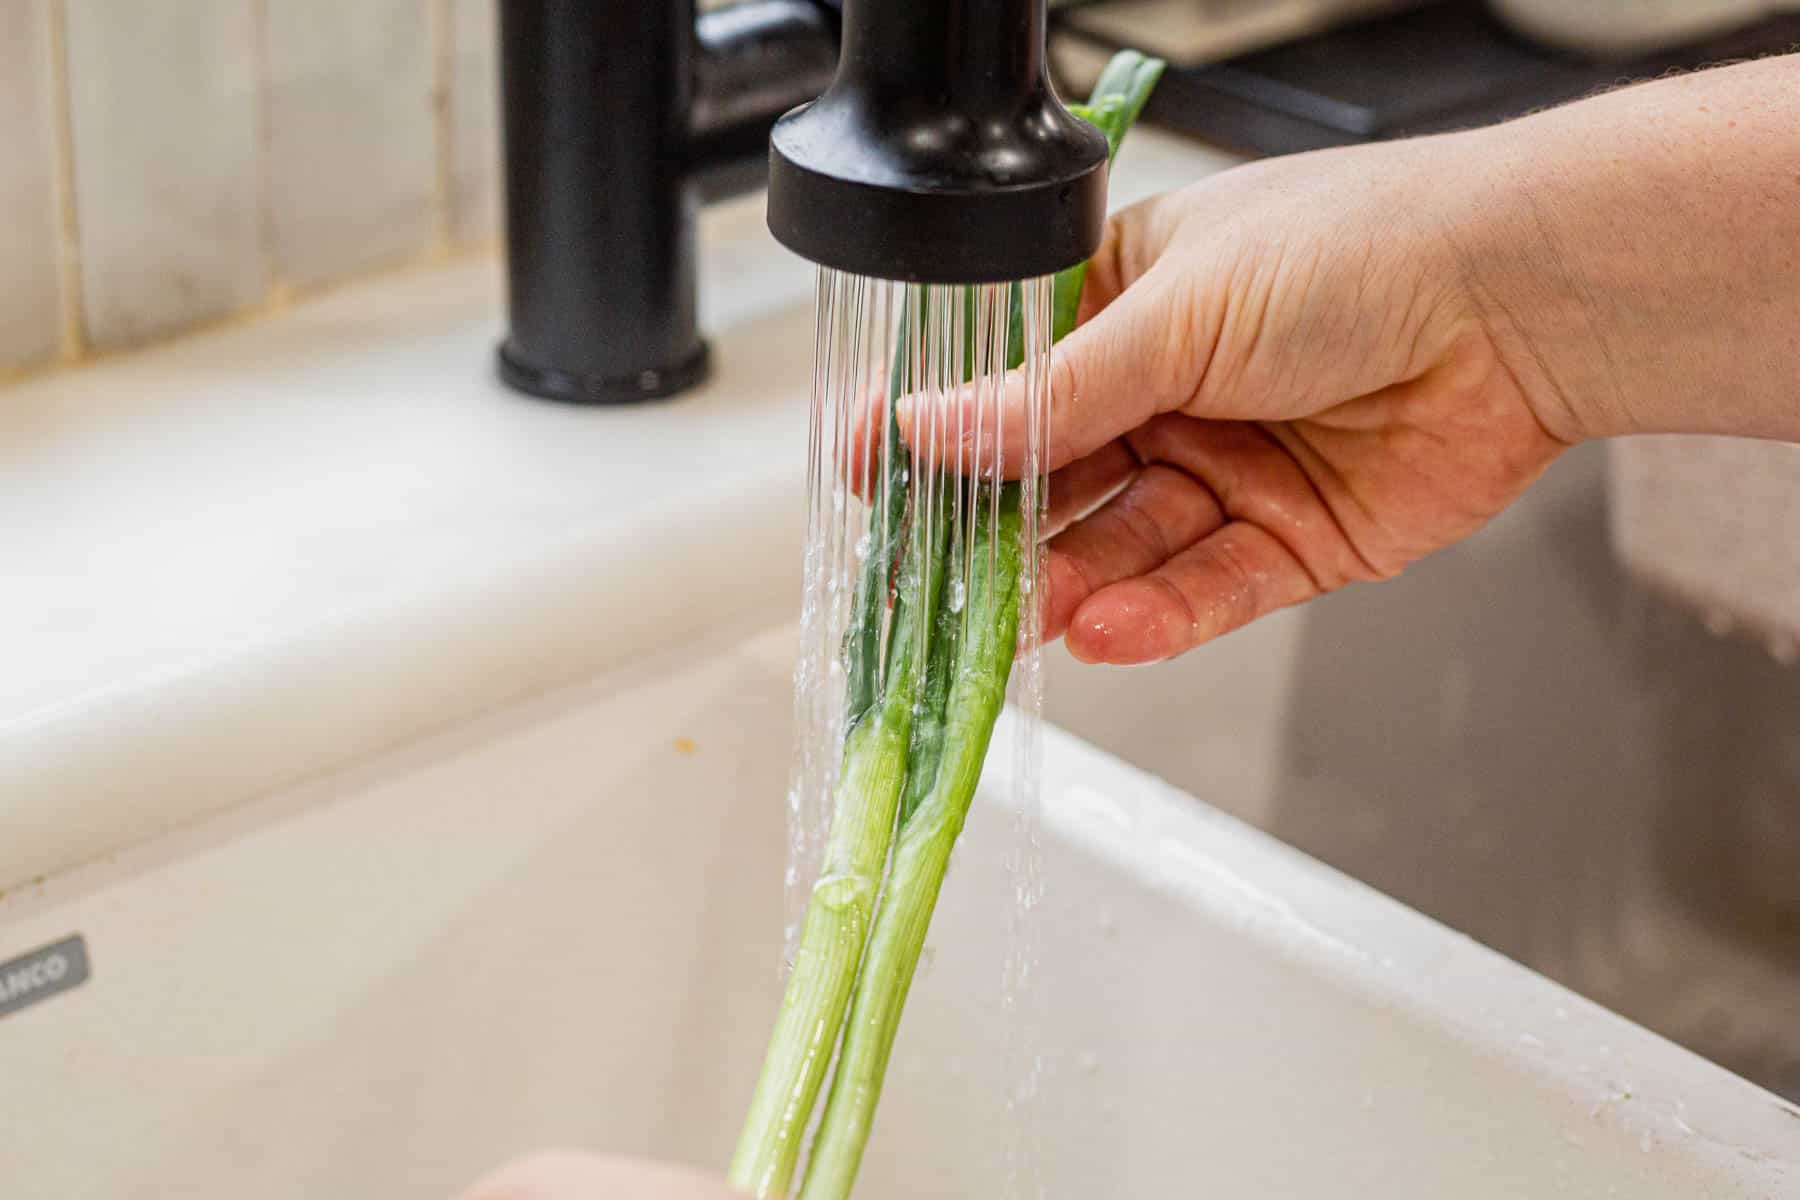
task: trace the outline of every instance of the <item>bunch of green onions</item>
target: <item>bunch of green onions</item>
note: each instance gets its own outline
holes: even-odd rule
[[[804,917],[795,964],[730,1171],[731,1184],[757,1197],[787,1197],[835,1050],[836,1064],[798,1195],[804,1200],[848,1198],[868,1138],[897,1028],[949,859],[977,785],[1018,645],[1024,520],[1021,485],[945,475],[915,490],[909,510],[906,456],[891,454],[870,508],[870,545],[859,572],[844,649],[846,676],[845,736],[824,860]],[[1101,74],[1089,103],[1074,110],[1104,131],[1114,154],[1162,72],[1163,62],[1122,51]],[[924,316],[916,302],[903,316],[888,392],[886,438],[898,442],[894,401],[914,388]],[[1051,340],[1073,329],[1086,270],[1083,263],[1056,275],[1051,290]],[[1007,366],[1015,369],[1025,356],[1021,287],[1012,286],[1007,316]],[[966,506],[972,519],[954,522],[951,509]],[[971,316],[976,304],[972,287],[962,299]],[[957,572],[958,560],[983,567]]]

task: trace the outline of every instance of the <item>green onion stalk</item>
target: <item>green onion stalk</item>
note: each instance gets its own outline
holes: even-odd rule
[[[843,1200],[849,1196],[869,1133],[901,1015],[953,847],[976,789],[1019,641],[1022,487],[944,477],[926,486],[936,504],[913,502],[908,522],[906,456],[895,453],[870,508],[870,547],[858,580],[846,644],[846,734],[824,861],[803,921],[795,963],[730,1171],[731,1184],[759,1198],[787,1196],[835,1049],[836,1063],[799,1194],[802,1200]],[[1074,109],[1104,132],[1114,155],[1163,71],[1164,63],[1129,51],[1118,54],[1100,76],[1088,104]],[[1053,282],[1052,341],[1074,329],[1086,263],[1058,273]],[[890,376],[887,436],[897,446],[892,400],[912,390],[908,345],[923,327],[917,301],[903,317],[899,353]],[[1008,367],[1023,361],[1021,292],[1012,288]],[[945,596],[955,554],[982,568],[968,571],[961,605]],[[901,559],[885,661],[879,634],[889,595],[888,571]],[[950,498],[958,488],[974,517],[953,537]]]

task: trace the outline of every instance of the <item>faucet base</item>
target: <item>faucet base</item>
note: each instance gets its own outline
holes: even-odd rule
[[[706,341],[699,342],[695,351],[684,359],[664,367],[647,368],[623,377],[586,376],[534,365],[522,358],[509,340],[497,348],[496,359],[499,378],[511,388],[541,398],[567,403],[590,405],[626,404],[669,397],[703,383],[710,374],[710,352]]]

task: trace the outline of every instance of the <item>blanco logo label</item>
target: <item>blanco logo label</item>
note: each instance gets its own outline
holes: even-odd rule
[[[86,981],[89,975],[89,963],[84,939],[79,935],[72,936],[0,963],[0,1018],[40,1001],[69,990]]]

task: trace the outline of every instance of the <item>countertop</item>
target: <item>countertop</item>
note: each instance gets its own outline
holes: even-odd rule
[[[55,871],[530,695],[591,678],[612,666],[724,625],[766,626],[798,602],[801,478],[811,345],[811,267],[773,243],[754,194],[712,207],[702,218],[702,318],[716,352],[712,382],[670,403],[586,410],[526,400],[498,386],[490,366],[502,303],[496,262],[469,261],[358,285],[273,316],[26,382],[0,393],[0,545],[9,568],[0,595],[0,890]],[[1115,173],[1115,203],[1188,180],[1231,160],[1148,129],[1133,136]]]

